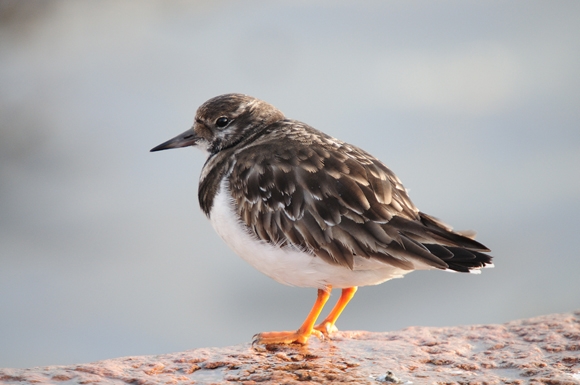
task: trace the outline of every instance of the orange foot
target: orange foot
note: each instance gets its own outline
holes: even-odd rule
[[[265,345],[280,344],[299,344],[303,345],[307,344],[308,340],[312,334],[323,340],[324,336],[319,330],[302,331],[300,329],[296,331],[265,332],[254,335],[253,344],[261,344]]]
[[[306,344],[312,334],[322,339],[337,331],[335,324],[339,316],[356,292],[357,287],[343,288],[341,296],[333,309],[323,322],[316,326],[314,325],[321,311],[330,296],[331,285],[323,289],[319,289],[317,299],[308,316],[300,328],[296,331],[268,332],[256,334],[253,340],[253,344],[262,344],[266,345],[281,344]]]
[[[296,343],[305,345],[312,333],[322,339],[323,335],[320,331],[314,329],[313,327],[322,309],[330,296],[330,288],[326,289],[319,289],[317,299],[308,316],[300,328],[296,331],[268,332],[258,334],[254,336],[253,344],[262,344],[266,345],[277,344],[289,344]]]

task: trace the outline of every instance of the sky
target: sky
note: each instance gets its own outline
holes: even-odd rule
[[[336,325],[342,330],[392,331],[407,327],[496,323],[580,308],[580,258],[575,240],[580,230],[580,6],[578,1],[339,1],[99,1],[0,1],[0,367],[26,367],[80,363],[124,356],[160,354],[202,347],[248,343],[256,332],[295,329],[302,323],[314,301],[317,290],[282,286],[247,265],[222,242],[198,207],[196,186],[206,154],[189,148],[149,154],[151,148],[191,127],[197,107],[212,96],[232,92],[246,93],[272,103],[287,115],[373,153],[399,176],[417,207],[460,230],[476,230],[478,239],[492,250],[496,267],[478,275],[423,271],[376,286],[361,288]]]

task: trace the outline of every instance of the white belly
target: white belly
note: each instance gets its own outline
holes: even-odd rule
[[[378,284],[393,278],[398,278],[411,271],[399,269],[379,261],[362,258],[355,259],[354,270],[338,265],[332,265],[311,254],[292,247],[276,247],[269,243],[257,239],[249,230],[232,208],[233,202],[226,183],[222,182],[220,191],[214,200],[210,216],[211,222],[215,230],[233,251],[258,270],[275,280],[281,283],[293,286],[323,288],[329,285],[336,288],[372,285]]]

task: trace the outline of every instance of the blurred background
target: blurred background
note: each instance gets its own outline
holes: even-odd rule
[[[579,1],[278,1],[43,1],[0,0],[0,367],[24,367],[79,363],[123,356],[160,354],[207,346],[224,346],[249,342],[258,331],[297,329],[315,300],[316,290],[282,286],[256,271],[227,249],[197,206],[197,180],[206,155],[190,148],[151,154],[148,149],[191,127],[196,108],[210,97],[229,92],[246,93],[268,101],[287,115],[370,151],[398,174],[418,208],[460,229],[475,229],[479,240],[492,249],[496,265],[479,276],[420,271],[379,286],[361,288],[337,324],[340,330],[390,331],[414,325],[443,326],[502,322],[556,312],[570,312],[580,307],[580,257],[576,242],[580,228],[580,7]]]

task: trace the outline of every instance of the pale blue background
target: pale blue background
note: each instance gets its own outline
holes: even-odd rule
[[[419,208],[461,229],[477,230],[478,239],[493,249],[497,267],[478,276],[421,271],[376,287],[362,288],[338,322],[338,328],[389,331],[413,325],[436,326],[501,322],[555,312],[568,312],[580,307],[580,257],[578,252],[580,199],[580,1],[342,1],[68,1],[5,1],[0,1],[0,368],[77,363],[129,355],[145,355],[248,342],[255,332],[298,328],[314,301],[315,290],[284,287],[249,267],[225,246],[197,207],[197,181],[204,157],[201,152],[185,149],[152,154],[147,150],[190,127],[198,104],[225,92],[242,92],[267,100],[290,116],[362,147],[380,158],[399,175]]]

